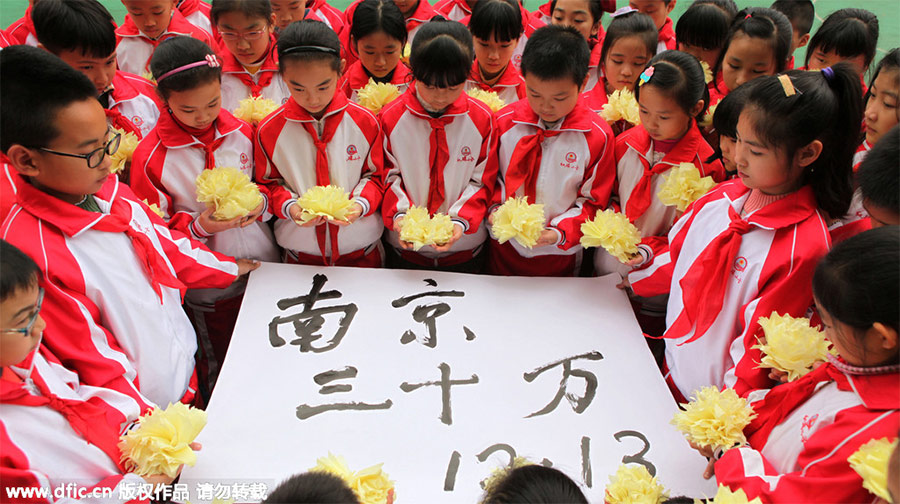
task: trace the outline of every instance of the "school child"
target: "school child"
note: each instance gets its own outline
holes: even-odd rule
[[[815,8],[812,0],[776,0],[771,6],[771,8],[784,14],[788,19],[792,27],[792,36],[790,52],[790,57],[786,66],[787,71],[794,68],[794,52],[799,48],[805,47],[809,41],[811,28],[815,19]]]
[[[523,31],[521,9],[516,0],[482,0],[474,7],[472,15],[468,21],[468,27],[473,36],[475,59],[470,74],[466,82],[466,91],[474,89],[496,92],[500,99],[509,104],[525,97],[525,84],[519,72],[510,62]]]
[[[721,159],[727,180],[737,175],[737,165],[735,161],[735,149],[737,141],[737,123],[747,95],[753,84],[740,86],[719,101],[714,114],[712,125],[718,139],[717,155],[707,161],[711,162],[716,158]]]
[[[116,49],[119,69],[134,74],[144,76],[149,75],[150,58],[158,44],[168,38],[181,35],[194,37],[211,47],[215,47],[211,37],[207,32],[191,24],[175,7],[175,0],[121,0],[128,12],[122,25],[115,30],[119,40]]]
[[[884,134],[862,163],[857,173],[857,178],[863,206],[868,214],[871,228],[900,224],[900,174],[897,170],[897,161],[900,157],[900,126],[895,126]]]
[[[41,285],[46,291],[45,317],[49,325],[43,341],[65,366],[78,373],[83,383],[127,392],[137,388],[144,397],[157,404],[191,400],[196,382],[194,371],[196,336],[181,306],[182,288],[224,288],[258,264],[242,258],[236,261],[216,253],[178,233],[170,233],[162,221],[109,172],[111,165],[108,156],[118,148],[119,137],[109,132],[104,112],[96,99],[96,89],[89,79],[46,51],[26,46],[16,46],[0,51],[0,71],[4,76],[0,94],[0,147],[26,181],[19,185],[16,203],[2,226],[2,237],[36,260],[42,272]]]
[[[525,51],[522,66],[528,91],[527,98],[500,110],[497,119],[500,172],[493,205],[500,205],[511,197],[527,197],[529,203],[544,204],[545,226],[535,247],[528,250],[513,239],[503,244],[491,242],[489,252],[490,271],[495,274],[534,276],[574,276],[579,271],[583,250],[579,242],[582,235],[580,225],[608,206],[615,179],[614,154],[614,138],[610,126],[580,101],[589,58],[588,45],[573,27],[547,26],[537,31]]]
[[[754,347],[759,330],[757,319],[775,312],[802,317],[811,303],[809,280],[814,266],[830,245],[826,222],[829,216],[847,214],[852,194],[849,176],[853,147],[844,140],[857,136],[862,115],[857,77],[847,65],[839,65],[822,72],[791,71],[778,77],[768,75],[753,83],[738,121],[735,158],[740,179],[724,182],[699,199],[677,220],[668,235],[667,245],[639,246],[650,258],[641,269],[627,275],[635,294],[645,297],[667,293],[665,372],[674,395],[679,399],[706,385],[733,387],[739,394],[771,386],[765,371],[756,367],[761,357]]]
[[[763,502],[872,502],[876,500],[863,486],[862,480],[846,460],[868,441],[881,438],[896,439],[900,428],[900,382],[898,352],[898,329],[900,233],[896,225],[865,232],[835,246],[816,267],[812,283],[817,308],[825,327],[825,337],[830,340],[839,356],[829,356],[828,361],[797,380],[771,389],[754,391],[748,396],[758,416],[743,430],[750,444],[727,450],[712,463],[718,484],[745,491],[748,498],[759,498]]]
[[[531,17],[539,21],[544,25],[552,24],[552,20],[554,7],[554,0],[550,0],[543,4],[531,14]],[[601,10],[607,12],[613,13],[612,12],[616,11],[616,0],[600,0]]]
[[[10,45],[23,45],[37,46],[38,42],[35,33],[31,15],[34,4],[34,0],[28,0],[28,6],[23,17],[9,25],[5,31],[5,36],[8,40]]]
[[[835,11],[828,16],[810,40],[806,55],[806,68],[810,70],[820,70],[842,61],[850,63],[858,73],[863,84],[862,78],[874,58],[877,46],[879,31],[879,25],[877,17],[869,11],[856,8],[846,8]]]
[[[464,93],[465,82],[474,61],[472,35],[461,23],[442,20],[425,23],[412,43],[410,61],[414,82],[404,95],[383,108],[379,117],[385,134],[385,153],[386,189],[382,211],[393,265],[410,269],[433,269],[467,272],[480,272],[484,259],[483,246],[487,234],[483,223],[497,171],[495,123],[490,108]],[[401,241],[399,232],[407,211],[413,206],[426,208],[431,216],[441,212],[453,220],[453,235],[447,244],[437,246],[427,245],[415,252],[411,244]]]
[[[59,496],[52,493],[54,489],[74,483],[87,491],[105,489],[110,491],[111,502],[123,502],[128,487],[152,483],[171,483],[174,479],[163,475],[141,476],[124,472],[120,462],[119,437],[149,406],[145,403],[111,389],[84,385],[79,382],[77,374],[63,367],[40,342],[46,325],[39,312],[50,304],[40,283],[42,272],[32,259],[6,241],[0,241],[0,405],[0,443],[3,447],[3,457],[0,463],[0,488],[7,502],[31,501],[22,493],[17,495],[10,493],[42,488],[49,492],[47,501],[56,501]]]
[[[676,0],[629,0],[629,6],[651,17],[654,21],[658,30],[658,39],[657,54],[667,50],[671,50],[676,49],[676,36],[673,22],[669,16],[676,4]]]
[[[263,503],[276,504],[291,502],[305,502],[321,504],[359,504],[359,499],[357,495],[340,476],[330,473],[315,471],[310,471],[294,475],[278,484],[278,486],[269,493]]]
[[[220,85],[221,69],[213,52],[204,43],[189,37],[174,37],[160,44],[151,61],[151,67],[166,109],[162,114],[156,128],[141,141],[133,155],[131,187],[138,197],[158,206],[169,227],[204,243],[212,250],[228,256],[249,258],[277,263],[279,256],[270,228],[258,218],[265,208],[265,200],[247,216],[224,221],[216,220],[212,215],[213,210],[197,200],[196,179],[205,170],[221,167],[235,168],[254,179],[252,131],[249,125],[235,118],[221,106]],[[185,309],[192,321],[201,347],[198,372],[204,397],[213,386],[225,354],[241,304],[245,283],[237,282],[224,289],[189,290],[185,296]]]
[[[522,25],[523,29],[518,38],[509,61],[518,72],[521,64],[521,57],[528,40],[535,30],[547,24],[537,17],[532,16],[524,7],[521,2],[515,2],[521,13]],[[466,15],[459,19],[454,19],[445,15],[450,20],[457,20],[468,26],[470,22],[471,12],[469,11]],[[455,8],[449,11],[451,16],[461,11]],[[459,0],[455,5],[462,5],[466,0]],[[444,15],[436,7],[435,9],[439,14]],[[445,11],[448,4],[444,2],[439,2],[445,5]],[[456,2],[457,0],[452,0],[452,2]]]
[[[93,0],[46,0],[38,3],[33,9],[34,29],[41,47],[60,57],[64,61],[87,76],[95,85],[99,100],[104,109],[111,126],[132,133],[141,138],[154,128],[160,113],[158,99],[154,86],[144,78],[116,69],[116,38],[113,18],[102,4]]]
[[[302,20],[306,14],[306,0],[269,0],[275,17],[275,31],[276,35],[294,21]]]
[[[257,180],[267,185],[271,195],[271,210],[278,218],[274,226],[278,244],[284,247],[284,262],[317,265],[380,267],[384,259],[380,239],[383,229],[379,212],[383,191],[381,168],[383,164],[381,128],[372,114],[336,90],[342,66],[338,36],[321,21],[304,20],[292,24],[281,33],[278,41],[279,61],[282,77],[289,87],[291,96],[283,106],[260,123],[255,136]],[[347,223],[319,218],[303,223],[297,198],[313,187],[337,185],[350,194],[355,205]]]
[[[600,65],[601,61],[601,52],[604,36],[602,21],[603,8],[601,0],[552,0],[551,6],[552,15],[550,24],[575,27],[589,44],[590,54],[588,76],[585,91],[591,91],[597,84],[601,77]]]
[[[277,75],[278,69],[274,32],[274,16],[269,2],[253,0],[213,0],[211,12],[212,20],[222,41],[219,51],[222,59],[222,107],[229,111],[234,111],[239,105],[241,100],[251,97],[259,97],[271,100],[278,105],[283,104],[289,95],[287,87]]]
[[[340,90],[353,101],[357,101],[358,91],[367,85],[370,78],[376,82],[389,83],[397,86],[401,93],[405,91],[411,79],[408,69],[400,60],[407,40],[407,32],[403,16],[392,0],[365,0],[358,4],[354,12],[352,25],[350,29],[350,43],[359,59],[348,67],[339,84]]]
[[[678,50],[688,53],[705,63],[710,71],[715,66],[729,31],[735,12],[730,12],[716,3],[710,2],[695,2],[679,17],[675,30]]]
[[[206,32],[212,37],[216,35],[211,22],[211,5],[205,1],[201,0],[176,0],[176,9],[184,16],[187,21],[196,27]]]
[[[712,69],[713,81],[709,83],[710,104],[714,105],[729,92],[744,83],[765,75],[774,75],[784,71],[789,53],[792,34],[791,25],[785,16],[779,12],[771,9],[750,7],[742,10],[736,15],[716,64]]]
[[[423,23],[426,23],[433,18],[437,14],[431,5],[428,0],[392,0],[401,12],[405,21],[407,32],[407,41],[411,43],[415,35]],[[352,22],[356,7],[360,4],[362,0],[356,0],[344,10],[344,28],[341,34],[341,38],[342,48],[350,47],[350,50],[344,52],[343,55],[349,65],[355,62],[358,57],[354,52],[354,50],[349,41],[350,34],[352,30]]]
[[[578,485],[564,473],[557,469],[535,464],[509,469],[497,482],[486,489],[485,494],[479,502],[486,504],[510,504],[524,502],[539,502],[544,503],[559,502],[585,504],[589,503]]]
[[[876,69],[865,97],[865,106],[864,117],[865,135],[853,158],[854,173],[858,170],[860,164],[874,144],[888,131],[900,121],[900,64],[900,48],[894,48],[881,59]]]
[[[613,13],[603,41],[600,56],[601,81],[590,91],[585,94],[585,101],[592,110],[599,113],[608,101],[608,95],[618,90],[625,89],[633,92],[639,76],[650,60],[656,54],[657,38],[657,30],[651,19],[647,16],[627,7]],[[614,132],[618,127],[621,132],[626,125],[615,125]]]

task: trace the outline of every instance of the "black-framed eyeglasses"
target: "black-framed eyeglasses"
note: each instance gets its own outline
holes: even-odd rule
[[[61,156],[81,158],[85,159],[89,168],[92,169],[99,167],[104,160],[105,156],[114,154],[118,149],[121,139],[121,133],[115,133],[111,139],[107,142],[105,146],[96,149],[86,154],[77,154],[61,152],[41,147],[36,148],[41,151]]]
[[[30,318],[25,328],[5,329],[0,330],[0,333],[18,333],[25,337],[29,336],[36,321],[41,309],[45,290],[41,287],[37,287],[39,288],[37,301],[34,307],[34,313]]]

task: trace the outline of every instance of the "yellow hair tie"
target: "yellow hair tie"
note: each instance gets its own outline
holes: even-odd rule
[[[779,80],[787,97],[793,96],[797,92],[790,78],[787,74],[782,74],[778,76],[778,80]]]

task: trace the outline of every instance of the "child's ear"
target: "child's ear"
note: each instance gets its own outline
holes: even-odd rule
[[[869,332],[874,332],[880,340],[878,346],[886,350],[896,350],[898,346],[898,331],[879,322],[875,322]]]
[[[810,39],[810,35],[808,32],[807,34],[803,35],[799,40],[797,48],[800,48],[806,46]]]
[[[676,0],[670,0],[666,6],[666,11],[667,15],[671,13],[673,10],[676,4]]]
[[[696,118],[700,113],[705,105],[705,101],[703,100],[699,100],[691,109],[689,115],[694,118]]]
[[[802,147],[795,152],[795,159],[798,163],[800,167],[806,167],[813,163],[820,155],[824,146],[821,141],[817,139]]]
[[[40,173],[34,156],[32,150],[18,144],[11,145],[6,154],[10,162],[21,175],[30,177],[35,176]]]
[[[267,28],[271,30],[276,26],[276,14],[273,12],[270,17]]]
[[[346,67],[346,61],[345,59],[341,59],[340,72],[341,75],[343,75],[345,71]]]

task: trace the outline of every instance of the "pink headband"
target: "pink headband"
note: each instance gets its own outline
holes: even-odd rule
[[[205,66],[212,68],[216,68],[221,65],[215,55],[209,54],[203,60],[181,66],[167,72],[157,78],[157,83],[168,77],[186,70],[198,67]]]

